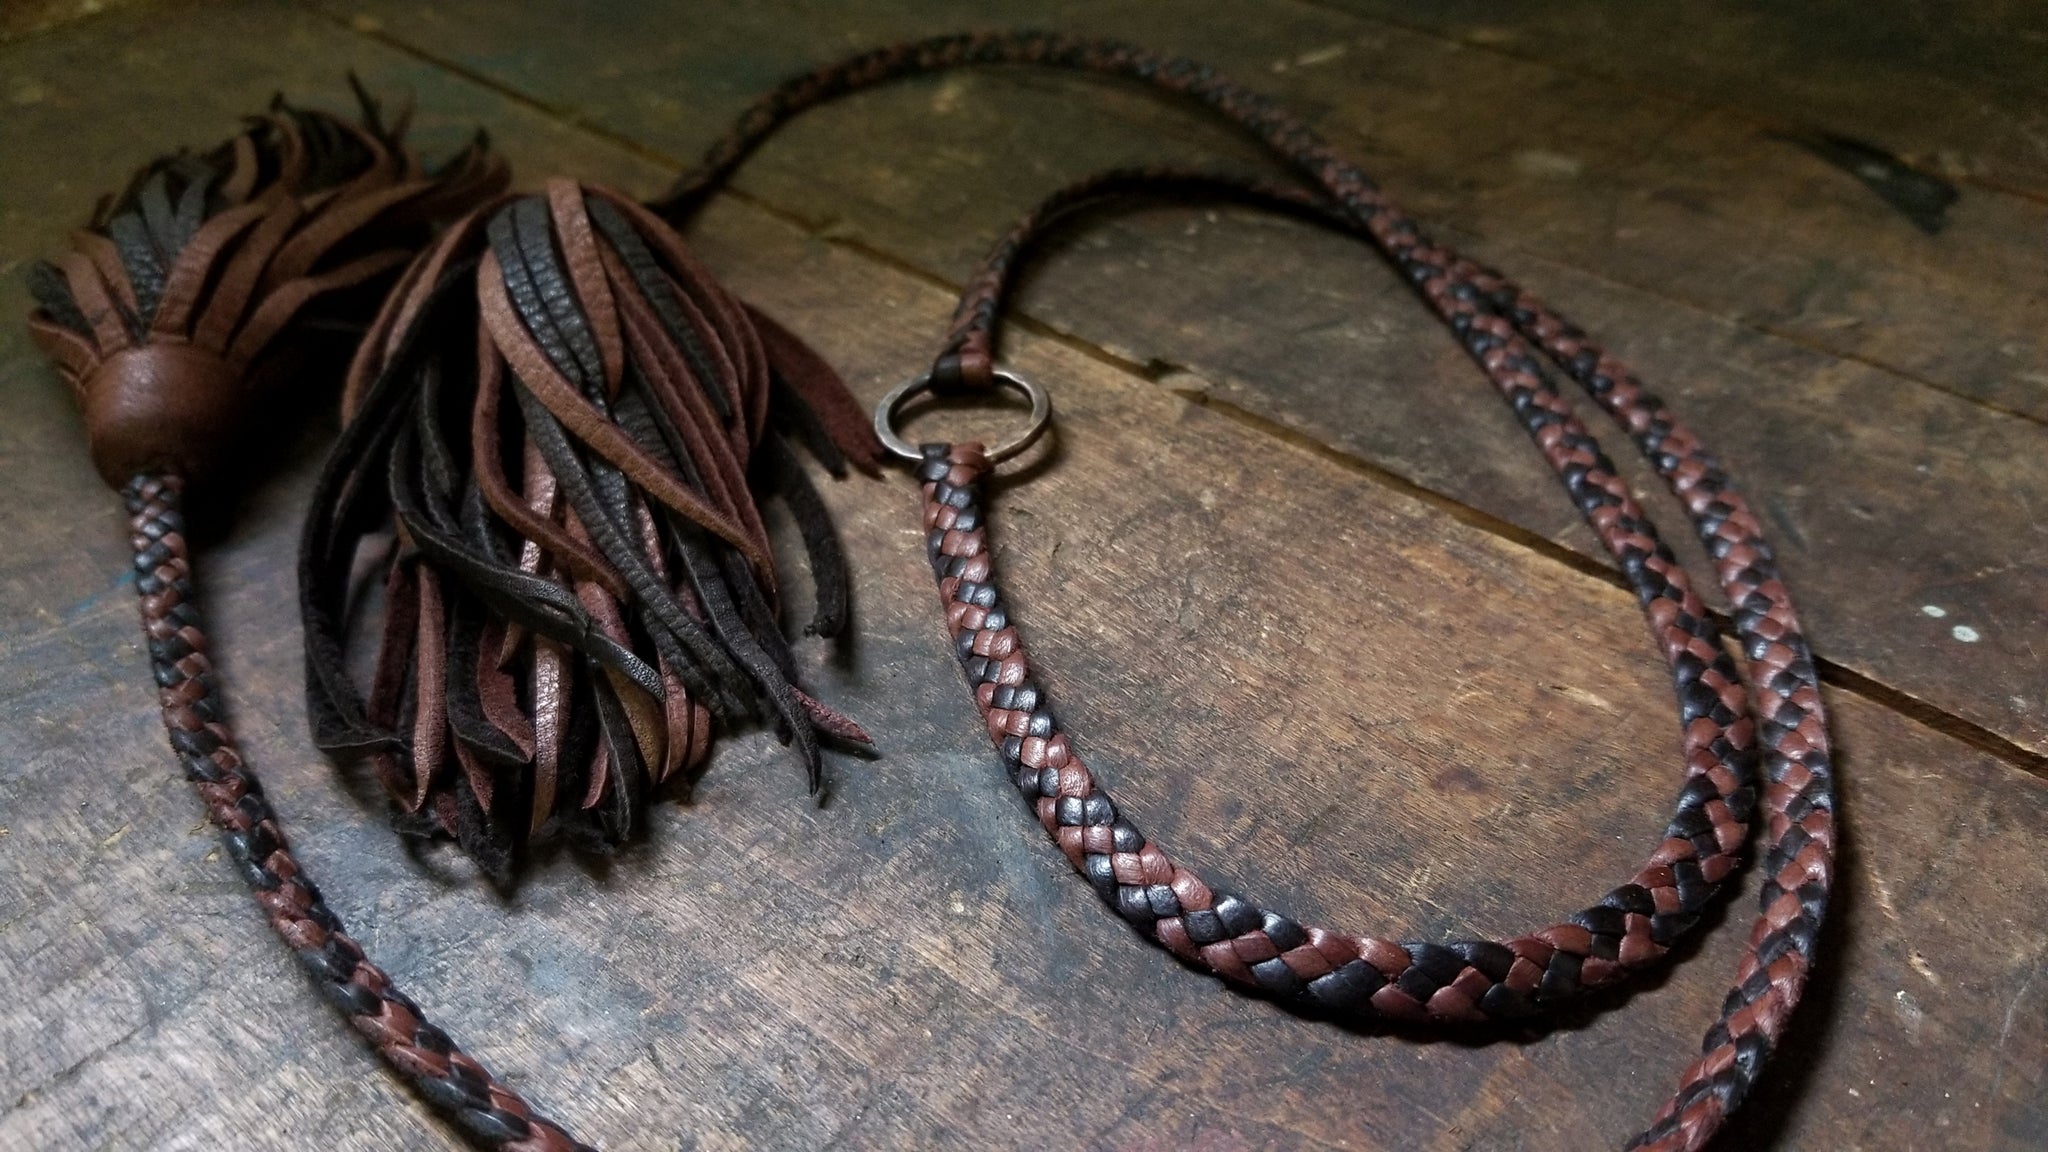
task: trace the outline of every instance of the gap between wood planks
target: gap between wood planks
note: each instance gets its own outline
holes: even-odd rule
[[[1721,114],[1769,133],[1797,134],[1822,127],[1812,124],[1779,120],[1740,106],[1724,104],[1696,95],[1534,53],[1515,51],[1501,43],[1460,35],[1439,28],[1378,13],[1369,14],[1328,0],[1291,0],[1297,5],[1369,25],[1377,24],[1447,44],[1600,81],[1636,93],[1668,100],[1688,107]],[[2048,204],[2048,194],[1990,179],[1966,171],[1954,174],[1932,170],[1893,154],[1892,159],[1901,166],[1953,184],[1968,185],[1987,192]]]
[[[1326,0],[1291,0],[1302,7],[1370,25],[1378,25],[1460,47],[1591,79],[1746,123],[1765,133],[1796,134],[1816,126],[1775,119],[1743,108],[1527,52],[1514,51],[1504,45],[1465,37],[1420,23],[1364,13]],[[317,18],[460,77],[534,111],[670,169],[682,168],[679,159],[509,86],[488,75],[332,11],[313,0],[300,0],[299,6]],[[1652,286],[1628,281],[1573,264],[1576,271],[1679,308],[1733,324],[1835,360],[1866,366],[2003,416],[2048,428],[2048,420],[1963,391],[1895,365],[1819,343],[1798,332],[1755,320],[1724,316]],[[2047,204],[2048,195],[1968,173],[1953,175],[1933,172],[1894,156],[1895,162],[1923,173],[1991,193]],[[14,42],[109,13],[123,4],[105,3],[36,27],[15,36],[0,37],[0,43]],[[2029,770],[2044,773],[2048,758],[2031,752],[1969,721],[1958,721],[2038,763]],[[759,201],[741,199],[811,229],[813,224]],[[923,271],[869,251],[889,264],[931,280]],[[1842,673],[1882,688],[1876,681],[1844,669]]]
[[[317,0],[299,0],[299,6],[321,20],[427,64],[504,97],[531,112],[616,146],[652,164],[677,172],[687,167],[689,162],[615,129],[611,129],[505,82],[429,49],[387,33],[381,26],[335,12]],[[1826,344],[1801,332],[1740,316],[1726,316],[1697,303],[1650,285],[1642,285],[1554,256],[1541,256],[1561,262],[1577,273],[1652,299],[1698,316],[1761,334],[1834,361],[1867,367],[1990,412],[2039,426],[2048,426],[2048,418],[2017,410],[1907,369]],[[1769,129],[1769,121],[1739,111],[1684,96],[1670,96],[1681,105],[1723,113],[1734,119]],[[865,252],[922,279],[948,287],[948,291],[958,291],[958,286],[885,252],[861,248]],[[814,233],[822,224],[757,198],[740,200],[800,226]],[[1606,76],[1592,76],[1597,80],[1614,83],[1634,91],[1657,94],[1657,90]],[[1343,12],[1343,8],[1336,8],[1310,0],[1293,0],[1318,12]],[[1425,29],[1413,29],[1419,35],[1427,35],[1439,41],[1464,45],[1464,41]],[[1348,17],[1372,24],[1372,18],[1348,11]],[[1408,31],[1407,26],[1387,22],[1385,26]],[[1533,63],[1551,67],[1550,61],[1532,58]],[[1780,131],[1794,131],[1795,125],[1780,125]],[[730,186],[726,192],[737,195]],[[2021,194],[2020,199],[2035,199]]]
[[[1137,363],[1019,311],[1008,322],[1136,378],[1147,381],[1246,428],[1322,458],[1368,480],[1411,497],[1448,516],[1624,590],[1628,587],[1620,572],[1521,527],[1435,491],[1271,419],[1216,398],[1199,388],[1174,387],[1171,377],[1202,378],[1168,362]],[[575,131],[605,142],[669,171],[681,172],[689,162],[637,139],[595,123],[485,74],[390,34],[329,11],[312,0],[301,0],[300,7],[326,22],[454,75]],[[2047,781],[2048,755],[2034,752],[1991,729],[1948,712],[1870,676],[1816,655],[1815,662],[1823,682],[1837,691],[1856,695]],[[760,211],[826,243],[956,295],[962,286],[913,262],[848,237],[831,235],[827,225],[727,185],[716,194]],[[1958,393],[1890,366],[1810,345],[1763,325],[1732,322],[1839,360],[1856,362],[1997,412],[2039,424],[2043,421]],[[1669,304],[1721,320],[1726,318],[1637,285],[1611,281]],[[1709,612],[1725,630],[1733,630],[1727,615],[1715,608]]]

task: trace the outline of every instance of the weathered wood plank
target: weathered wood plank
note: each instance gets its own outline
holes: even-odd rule
[[[1703,434],[1760,509],[1824,656],[2035,751],[2048,753],[2048,704],[2040,639],[2048,627],[2048,428],[1981,410],[1865,365],[1830,357],[1627,290],[1563,265],[1522,257],[1514,272],[1616,349]],[[1486,382],[1435,321],[1364,247],[1301,226],[1237,212],[1154,211],[1077,233],[1046,266],[1021,305],[1034,317],[1093,338],[1133,361],[1192,366],[1164,384],[1222,399],[1592,557],[1604,557],[1516,428],[1497,418]],[[1685,518],[1652,475],[1634,473],[1660,524],[1684,534]],[[1615,455],[1633,455],[1624,435],[1602,420],[1597,427]]]
[[[1332,37],[1329,15],[1280,6],[1231,45],[1162,22],[1158,8],[1126,7],[1095,15],[1052,6],[1042,21],[1188,48],[1303,97],[1429,221],[1482,222],[1481,236],[1451,235],[1518,274],[1644,367],[1764,504],[1828,658],[2038,754],[2048,752],[2048,707],[2037,637],[2048,623],[2048,430],[1617,283],[1607,255],[1589,259],[1562,238],[1609,225],[1664,253],[1676,279],[1653,280],[1660,294],[1722,279],[1678,267],[1757,254],[1752,242],[1655,209],[1679,178],[1714,182],[1712,197],[1755,196],[1733,219],[1768,220],[1777,264],[1744,267],[1739,294],[1776,291],[1758,283],[1863,244],[1825,230],[1867,194],[1796,194],[1774,183],[1783,165],[1704,112],[1656,103],[1630,91],[1515,64],[1504,78],[1426,38],[1384,44],[1280,75],[1238,66]],[[1137,361],[1181,365],[1217,383],[1236,403],[1533,532],[1592,549],[1515,431],[1486,411],[1477,375],[1399,286],[1351,246],[1288,228],[1187,229],[1189,217],[1100,233],[1029,297],[1033,313]],[[1063,179],[1132,159],[1248,155],[1244,145],[1129,91],[1022,76],[969,73],[820,110],[768,148],[740,178],[750,194],[937,274],[958,279],[1011,218]],[[388,22],[384,29],[673,154],[691,155],[748,93],[851,42],[870,43],[942,28],[956,15],[850,7],[812,25],[776,28],[764,13],[593,14],[579,35],[534,46],[546,5],[486,21],[458,4]],[[1606,189],[1496,160],[1527,146],[1526,131],[1554,135],[1551,148],[1610,157]],[[1912,323],[1948,323],[1947,344],[1983,349],[1987,329],[1934,297],[1915,297]],[[2008,218],[1978,238],[2011,256],[2048,231],[2047,211],[2036,226]],[[1869,219],[1929,260],[1957,234],[1929,241],[1875,207]],[[2019,289],[1989,303],[1991,330],[2035,308]],[[1715,167],[1670,152],[1674,137],[1692,138]],[[2048,356],[2035,327],[2013,349]],[[579,66],[606,76],[602,86],[576,82]]]
[[[490,897],[453,860],[406,860],[375,807],[317,760],[303,734],[289,558],[312,461],[304,459],[257,497],[202,570],[238,724],[314,874],[382,961],[502,1070],[612,1148],[702,1147],[1579,1148],[1608,1144],[1640,1120],[1711,1013],[1741,935],[1728,925],[1665,982],[1577,1030],[1479,1048],[1352,1036],[1222,992],[1131,939],[1041,841],[987,757],[943,648],[903,481],[830,489],[861,575],[859,644],[844,664],[807,648],[812,682],[884,736],[883,760],[834,766],[831,803],[807,808],[794,770],[759,736],[726,747],[691,806],[661,810],[652,839],[602,869],[548,861],[509,903]],[[1060,386],[1059,463],[996,504],[1013,589],[1075,730],[1152,828],[1212,868],[1307,913],[1415,932],[1513,927],[1594,892],[1648,842],[1671,784],[1669,706],[1626,595],[1048,342],[1025,339],[1018,361]],[[112,498],[89,481],[60,391],[15,328],[0,328],[8,477],[38,498],[8,505],[7,621],[0,684],[13,724],[0,729],[0,982],[0,1145],[40,1147],[452,1147],[326,1015],[221,865],[153,730]],[[2042,909],[2013,897],[2039,883],[2048,787],[1849,694],[1835,698],[1854,837],[1836,960],[1782,1081],[1762,1096],[1733,1146],[1911,1148],[1930,1130],[1956,1148],[2026,1148],[2043,1134]],[[741,207],[721,207],[697,240],[736,287],[817,341],[869,399],[927,355],[945,294]],[[349,56],[374,81],[408,80],[491,124],[521,154],[652,189],[658,174],[407,61],[268,7],[222,5],[161,27],[165,66],[95,96],[111,106],[218,68],[254,89],[319,87],[328,62]],[[0,163],[5,198],[59,168],[74,182],[102,178],[92,159],[43,142]],[[0,259],[48,249],[32,228],[10,222]]]
[[[51,29],[65,23],[97,15],[116,5],[135,3],[137,0],[9,0],[0,6],[0,42],[18,39]],[[39,91],[33,82],[26,83],[16,80],[0,98],[17,107],[34,105]]]
[[[1207,61],[1301,108],[1427,221],[1483,236],[1487,254],[1505,261],[1519,251],[1545,256],[1826,349],[1880,364],[2037,419],[2048,419],[2048,270],[2033,239],[2048,234],[2048,204],[1986,189],[1964,196],[1940,236],[1929,237],[1841,169],[1737,116],[1533,61],[1518,60],[1304,3],[1267,3],[1249,20],[1235,4],[1027,0],[978,22],[1121,37]],[[773,7],[649,4],[593,9],[557,0],[505,8],[476,0],[422,7],[387,0],[328,4],[337,14],[369,13],[385,34],[681,159],[693,157],[755,91],[855,47],[954,30],[973,20],[948,3],[816,5],[794,22]],[[1059,176],[1084,175],[1105,157],[1194,159],[1214,133],[1189,134],[1192,114],[1145,99],[1074,95],[1071,86],[981,76],[874,99],[859,110],[825,114],[801,137],[817,145],[855,129],[892,142],[887,150],[791,150],[762,164],[751,187],[808,189],[811,203],[904,253],[934,244],[968,256],[980,241],[928,235],[930,219],[1010,219]]]
[[[1538,59],[1690,99],[1737,108],[1772,125],[1827,130],[1875,142],[1933,172],[2048,195],[2048,24],[2040,5],[2010,0],[1978,0],[1934,9],[1904,2],[1780,5],[1599,3],[1595,0],[1549,0],[1537,4],[1473,0],[1417,5],[1378,0],[1318,0],[1374,19],[1429,29],[1479,49]]]

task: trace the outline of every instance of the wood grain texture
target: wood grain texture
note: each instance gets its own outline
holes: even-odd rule
[[[2048,209],[2013,197],[1973,197],[1957,211],[1993,215],[1926,238],[1846,178],[1712,113],[1623,88],[1394,31],[1364,43],[1331,12],[1272,4],[1259,22],[1183,19],[1154,4],[1075,7],[1051,2],[1005,6],[1003,22],[1118,35],[1193,53],[1305,107],[1431,228],[1527,281],[1642,367],[1762,500],[1825,657],[2034,753],[2048,755],[2048,709],[2039,639],[2048,621],[2048,433],[2040,423],[1927,387],[1896,371],[1760,330],[1753,311],[1775,295],[1833,295],[1828,329],[1898,328],[1916,348],[1998,357],[2010,381],[2048,363],[2043,327],[2048,268],[2019,237],[2048,235]],[[1232,402],[1529,531],[1592,550],[1511,429],[1470,419],[1470,405],[1439,406],[1444,393],[1479,397],[1477,375],[1397,283],[1354,246],[1292,229],[1201,228],[1196,217],[1096,233],[1028,299],[1032,313],[1137,363],[1181,367],[1218,384]],[[987,69],[877,92],[806,115],[740,173],[746,193],[842,238],[956,282],[1016,215],[1063,181],[1115,164],[1168,159],[1257,165],[1249,146],[1195,115],[1118,85]],[[487,20],[457,4],[381,19],[380,33],[487,74],[496,82],[678,157],[693,157],[752,91],[858,45],[944,30],[961,18],[947,6],[834,6],[793,28],[768,13],[637,6],[572,18],[542,3]],[[1349,45],[1343,55],[1274,73],[1267,64],[1327,44]],[[1971,304],[1943,296],[1937,265],[1973,282]],[[1477,450],[1452,456],[1446,420]],[[580,34],[548,38],[538,30],[551,18]]]
[[[2035,750],[2048,753],[2048,703],[2039,637],[2048,633],[2048,525],[2039,494],[2048,490],[2048,428],[1986,411],[1860,363],[1838,359],[1621,288],[1560,263],[1522,257],[1513,274],[1617,351],[1704,436],[1759,509],[1821,653],[1830,660]],[[1605,556],[1513,428],[1494,420],[1484,380],[1433,318],[1366,248],[1307,227],[1240,211],[1152,210],[1076,232],[1043,267],[1022,304],[1033,315],[1139,363],[1176,366],[1160,383],[1247,411],[1606,564]],[[1645,467],[1620,460],[1658,523],[1677,536],[1688,532],[1682,511]],[[1613,424],[1588,416],[1617,457],[1634,452]]]
[[[1522,1149],[1610,1147],[1645,1118],[1712,1014],[1739,947],[1750,898],[1666,979],[1572,1028],[1480,1046],[1353,1035],[1227,993],[1132,938],[1048,847],[988,754],[942,639],[906,479],[829,486],[859,577],[856,642],[844,655],[803,647],[808,682],[883,737],[881,760],[833,764],[828,803],[812,808],[784,757],[760,734],[726,744],[690,804],[661,807],[647,841],[610,862],[541,860],[513,898],[494,897],[449,853],[409,859],[385,827],[379,797],[321,762],[305,735],[289,566],[319,432],[199,558],[234,719],[309,868],[374,956],[511,1081],[608,1148]],[[1061,423],[1052,461],[993,503],[1016,607],[1085,752],[1153,832],[1207,869],[1300,914],[1413,934],[1511,930],[1580,903],[1630,866],[1656,835],[1677,771],[1668,694],[1629,597],[1607,583],[1344,467],[1178,398],[1070,341],[1023,336],[1014,358],[1056,388]],[[94,481],[62,390],[14,326],[0,325],[0,463],[17,498],[0,506],[0,702],[0,983],[0,1148],[455,1148],[320,1005],[220,859],[156,732],[115,498]],[[2018,1149],[2048,1137],[2048,991],[2040,845],[2048,784],[1852,693],[1833,694],[1851,840],[1829,962],[1789,1052],[1727,1147]],[[289,8],[246,3],[150,11],[146,63],[78,88],[60,116],[0,122],[0,262],[53,249],[55,225],[170,135],[206,140],[277,86],[339,100],[338,63],[422,95],[429,146],[483,118],[531,180],[558,168],[652,192],[667,173],[431,66]],[[924,279],[745,205],[721,202],[692,239],[733,287],[814,341],[870,401],[931,354],[951,297]],[[96,58],[142,25],[120,14],[0,49],[0,67]],[[1504,408],[1474,401],[1471,422],[1512,427]],[[0,286],[0,315],[26,307],[13,273]]]
[[[1517,251],[1559,258],[1597,274],[1843,355],[1856,356],[2038,420],[2048,419],[2048,353],[2037,340],[2048,314],[2048,266],[2015,237],[2048,235],[2048,202],[1981,188],[1956,203],[1940,236],[1929,237],[1847,172],[1741,116],[1537,61],[1521,60],[1294,0],[1262,4],[1255,20],[1224,0],[1011,0],[964,10],[943,0],[881,5],[848,0],[807,5],[800,23],[773,7],[667,3],[591,7],[555,0],[502,8],[485,0],[458,0],[425,8],[392,0],[319,0],[329,12],[367,21],[416,50],[470,69],[576,118],[688,159],[763,86],[858,47],[974,26],[1037,27],[1124,38],[1198,58],[1293,104],[1431,224],[1457,226],[1486,240],[1485,255],[1504,261]],[[893,180],[844,188],[827,208],[866,232],[881,228],[846,204],[878,201],[894,231],[927,232],[928,211],[990,213],[993,228],[1037,199],[1035,176],[1084,175],[1100,157],[1189,156],[1190,115],[1142,97],[1073,99],[1074,85],[980,75],[879,99],[866,110],[820,115],[808,139],[831,142],[856,124],[871,132],[893,100],[927,126],[931,147],[800,154],[793,168],[820,186],[844,185],[850,175],[897,172]],[[918,177],[920,167],[950,176],[943,182]]]
[[[1983,0],[1935,5],[1902,0],[1775,5],[1738,2],[1605,4],[1592,0],[1546,0],[1542,3],[1460,0],[1421,5],[1379,0],[1318,0],[1332,7],[1437,32],[1479,50],[1528,57],[1693,100],[1739,109],[1768,124],[1818,128],[1871,141],[1941,175],[2048,195],[2048,12],[2025,0]]]

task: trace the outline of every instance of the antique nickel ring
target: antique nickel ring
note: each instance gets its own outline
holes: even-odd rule
[[[1030,403],[1029,423],[1021,432],[1007,441],[987,449],[985,455],[991,464],[998,463],[1018,455],[1037,441],[1050,424],[1050,400],[1045,391],[1024,377],[1005,369],[995,369],[991,374],[995,382],[1023,395]],[[898,411],[908,399],[932,388],[932,375],[928,372],[907,380],[890,391],[877,405],[874,420],[875,433],[894,456],[915,463],[923,458],[921,452],[896,431],[895,422]]]

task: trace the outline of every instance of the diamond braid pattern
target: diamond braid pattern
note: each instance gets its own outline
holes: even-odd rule
[[[428,1105],[483,1147],[510,1152],[592,1152],[496,1078],[438,1027],[363,953],[292,854],[278,817],[236,746],[208,653],[208,641],[196,602],[182,509],[183,481],[177,477],[143,475],[132,480],[122,492],[132,517],[134,564],[143,627],[168,739],[237,869],[280,938],[289,946],[324,997]]]

